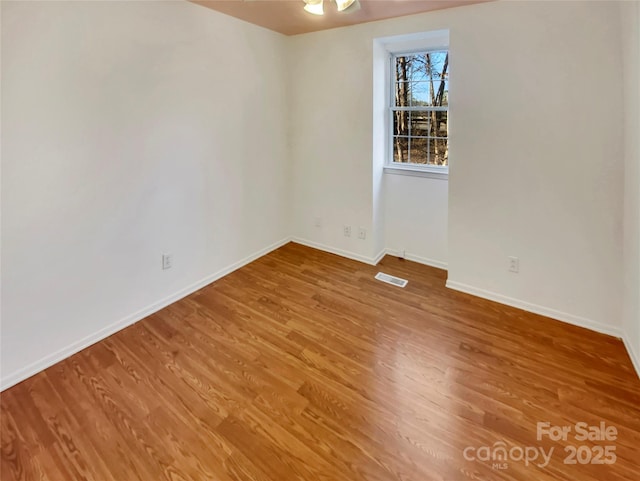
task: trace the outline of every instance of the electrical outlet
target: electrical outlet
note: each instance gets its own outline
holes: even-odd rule
[[[314,222],[315,227],[317,228],[321,228],[322,226],[322,218],[320,217],[315,217]]]
[[[345,225],[344,227],[343,225],[343,232],[345,237],[351,237],[351,226],[349,226]]]
[[[509,267],[509,271],[514,273],[518,273],[519,271],[519,258],[517,257],[510,256],[508,257]]]
[[[358,230],[358,239],[365,240],[366,238],[366,229],[365,229],[361,227]]]
[[[164,270],[169,269],[172,267],[173,261],[173,255],[169,253],[167,254],[163,254],[162,257],[162,269]]]

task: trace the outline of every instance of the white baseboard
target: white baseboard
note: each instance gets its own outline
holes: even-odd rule
[[[624,344],[634,367],[639,378],[640,378],[640,354],[635,351],[633,344],[625,333],[622,338]]]
[[[423,257],[408,253],[405,253],[404,258],[407,260],[411,261],[432,267],[446,270],[449,265],[445,262],[436,260]],[[384,253],[397,257],[403,257],[401,252],[391,249],[386,249]]]
[[[622,339],[637,372],[640,378],[640,358],[634,351],[631,343],[625,336],[621,329],[596,321],[567,313],[503,295],[447,279],[446,287],[455,290],[518,308],[577,326]],[[318,243],[294,237],[291,241],[313,248],[372,265],[377,265],[384,256],[388,254],[398,257],[402,257],[401,252],[387,248],[382,250],[375,258],[371,258]],[[448,266],[446,262],[439,261],[405,253],[404,259],[429,266],[446,270]]]
[[[292,237],[291,241],[302,245],[320,250],[347,258],[365,263],[371,265],[376,265],[379,260],[376,261],[377,258],[369,257],[358,254],[329,246],[312,241],[296,237]]]
[[[392,249],[386,248],[382,250],[374,257],[369,257],[340,249],[305,239],[293,237],[291,241],[302,245],[320,250],[371,265],[377,265],[386,254],[398,257],[402,257],[400,252]],[[440,261],[430,259],[407,253],[404,258],[408,260],[429,266],[447,270],[447,263]]]
[[[177,292],[118,321],[55,352],[45,356],[37,361],[19,370],[2,377],[0,381],[0,392],[67,358],[105,338],[131,325],[219,279],[289,242],[291,238],[285,238],[246,257],[184,288]]]
[[[376,255],[373,261],[373,264],[376,265],[382,260],[387,253],[387,249],[382,249],[377,256]]]
[[[387,254],[398,256],[398,252],[390,249],[384,249],[374,258],[364,256],[303,239],[293,237],[283,239],[188,286],[175,293],[57,351],[48,355],[33,363],[0,379],[0,392],[59,362],[109,336],[139,321],[259,258],[291,241],[303,245],[375,266]],[[545,316],[616,337],[622,338],[636,371],[640,377],[640,356],[633,349],[633,345],[620,329],[584,318],[505,296],[461,283],[447,280],[446,287]],[[445,270],[448,264],[442,262],[406,254],[405,259]]]
[[[455,290],[521,309],[537,314],[551,318],[574,325],[612,336],[622,338],[623,333],[621,329],[616,327],[592,320],[524,301],[506,296],[465,284],[449,280],[447,280],[446,287]]]

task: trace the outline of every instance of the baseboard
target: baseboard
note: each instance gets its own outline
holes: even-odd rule
[[[447,270],[448,264],[445,262],[427,258],[408,253],[404,253],[404,257],[401,252],[396,250],[390,249],[386,249],[385,253],[392,256],[401,257],[407,260],[411,261],[432,267]]]
[[[320,250],[347,258],[365,263],[371,265],[376,265],[379,260],[376,261],[377,258],[369,257],[354,253],[312,241],[296,237],[292,237],[291,241],[302,245]]]
[[[246,257],[188,286],[173,294],[126,317],[96,332],[53,353],[48,355],[29,365],[0,379],[0,392],[26,379],[121,330],[131,325],[219,279],[242,267],[289,242],[291,238],[285,238]]]
[[[451,289],[469,294],[528,311],[537,314],[548,317],[577,326],[619,338],[623,338],[623,333],[621,329],[585,318],[513,298],[461,283],[449,280],[447,280],[446,287]]]
[[[374,258],[364,256],[303,239],[294,237],[283,239],[188,286],[175,293],[120,320],[25,367],[0,379],[0,392],[71,356],[76,353],[133,324],[263,256],[291,241],[303,245],[376,266],[386,254],[398,256],[398,252],[390,249],[384,249]],[[445,287],[555,319],[622,339],[637,372],[640,377],[640,358],[634,350],[633,345],[620,329],[591,320],[527,302],[457,282],[448,280]],[[446,270],[447,264],[442,262],[411,255],[405,255],[407,260]]]
[[[622,339],[636,370],[640,378],[640,359],[633,349],[631,343],[626,337],[621,329],[585,318],[506,296],[458,282],[447,280],[446,287],[455,290],[490,300],[554,319],[570,324]],[[304,239],[294,237],[290,241],[306,246],[372,265],[377,265],[384,256],[388,254],[398,257],[402,257],[401,252],[391,249],[384,249],[375,257],[371,258]],[[408,260],[429,266],[447,270],[448,264],[444,262],[405,253],[404,258]]]
[[[640,379],[640,354],[635,351],[633,344],[629,339],[625,332],[622,339],[627,351],[630,358],[638,376]]]
[[[402,257],[401,252],[386,248],[382,250],[374,257],[369,257],[340,249],[305,239],[293,237],[291,241],[302,245],[320,250],[371,265],[377,265],[386,254],[398,257]],[[447,263],[410,254],[405,254],[404,258],[408,260],[429,266],[447,270]]]
[[[387,253],[387,249],[382,249],[377,256],[376,255],[373,261],[374,265],[377,265],[384,257]]]

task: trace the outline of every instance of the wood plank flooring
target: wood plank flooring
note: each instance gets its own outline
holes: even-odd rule
[[[497,480],[636,481],[640,479],[640,383],[620,340],[446,289],[446,272],[386,256],[377,268],[294,244],[289,244],[1,394],[1,480],[69,480],[362,481]],[[535,439],[538,421],[560,426],[605,424],[617,428],[616,441],[575,441],[573,431],[566,440]],[[614,445],[616,460],[614,464],[564,464],[567,445],[583,446],[579,460],[598,452],[594,446]],[[517,459],[524,448],[555,450],[548,465],[542,467]],[[406,289],[389,286],[372,278],[380,270],[410,280]],[[510,453],[507,461],[480,458],[502,442]]]

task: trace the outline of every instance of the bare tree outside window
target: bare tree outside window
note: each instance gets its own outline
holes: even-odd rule
[[[429,166],[448,166],[448,140],[449,56],[448,51],[432,51],[394,57],[392,114],[393,162],[397,163],[414,164]]]

